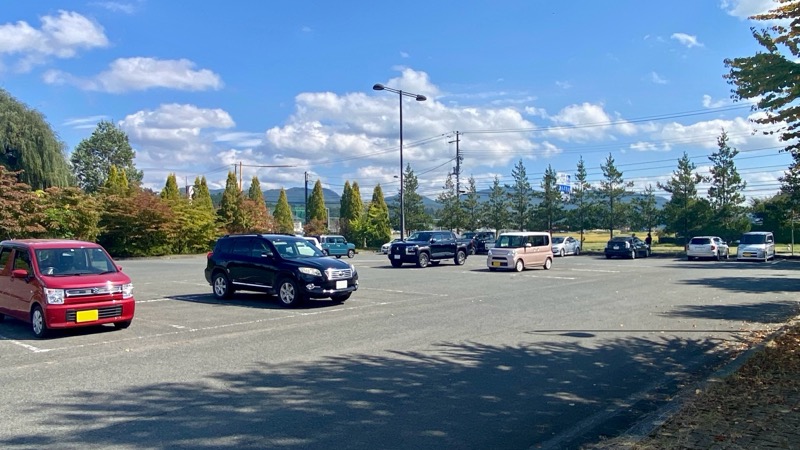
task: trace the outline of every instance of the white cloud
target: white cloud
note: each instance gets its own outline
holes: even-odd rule
[[[571,105],[564,108],[556,114],[548,117],[554,124],[542,131],[544,135],[568,142],[583,142],[600,139],[613,138],[614,134],[630,135],[636,133],[636,127],[623,119],[609,115],[600,104],[585,103]]]
[[[82,50],[108,46],[109,42],[102,27],[80,14],[61,10],[58,16],[41,16],[42,27],[38,30],[24,21],[0,25],[0,56],[5,55],[16,57],[15,64],[18,71],[29,72],[34,66],[46,63],[49,58],[71,58],[77,55],[78,51]]]
[[[704,94],[702,100],[702,105],[707,108],[718,108],[727,105],[729,102],[725,100],[718,100],[714,101],[710,95]]]
[[[696,36],[683,33],[673,33],[671,36],[672,39],[676,40],[683,45],[689,48],[696,47],[701,47],[704,45],[697,40]]]
[[[757,14],[764,13],[779,6],[779,4],[773,0],[721,0],[721,8],[726,11],[729,15],[743,19],[745,19]]]
[[[572,88],[572,84],[570,82],[566,81],[556,81],[555,83],[557,87],[566,90]]]
[[[672,146],[667,142],[663,142],[659,144],[652,142],[639,141],[634,143],[629,146],[629,148],[635,151],[644,152],[667,152],[671,150]]]
[[[650,79],[653,83],[658,84],[668,84],[668,80],[667,80],[654,71],[650,73]]]
[[[118,59],[111,63],[109,69],[91,78],[81,78],[61,71],[53,70],[46,72],[43,77],[44,81],[49,84],[70,84],[84,90],[118,93],[133,91],[140,91],[155,88],[164,88],[191,91],[195,91],[212,89],[217,90],[222,88],[223,84],[218,74],[206,69],[194,70],[195,63],[186,59],[174,60],[164,60],[140,57]]]
[[[141,2],[141,0],[134,2],[104,1],[89,3],[92,5],[100,7],[113,12],[120,12],[126,14],[132,14],[137,11],[138,6]]]
[[[82,130],[87,129],[94,129],[100,121],[104,120],[108,120],[108,117],[104,115],[97,115],[93,116],[69,119],[64,122],[64,126],[70,127],[74,129],[78,129]]]

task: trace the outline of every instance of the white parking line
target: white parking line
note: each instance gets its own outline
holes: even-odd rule
[[[50,349],[43,349],[11,339],[5,336],[0,335],[0,340],[5,340],[5,341],[22,347],[35,353],[41,353],[50,351]]]
[[[618,273],[621,271],[617,270],[612,270],[592,269],[580,269],[570,268],[569,270],[573,271],[586,272],[591,272],[612,273]]]

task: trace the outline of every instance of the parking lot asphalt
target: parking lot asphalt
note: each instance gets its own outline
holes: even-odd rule
[[[774,327],[797,313],[797,260],[755,263],[678,260],[674,258],[611,260],[592,255],[557,258],[550,271],[488,272],[483,255],[471,256],[463,267],[447,262],[426,269],[390,267],[385,254],[361,253],[351,260],[359,272],[361,287],[345,304],[314,300],[301,309],[284,309],[276,299],[254,293],[238,293],[229,301],[215,300],[203,276],[205,256],[124,260],[119,262],[134,281],[137,310],[132,327],[117,332],[110,327],[66,331],[46,340],[34,340],[27,325],[10,319],[0,323],[0,446],[4,448],[485,448],[570,448],[624,431],[641,416],[658,408],[686,386],[710,374],[744,348],[749,334]]]

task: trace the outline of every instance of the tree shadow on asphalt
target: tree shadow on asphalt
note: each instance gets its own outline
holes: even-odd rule
[[[783,293],[800,292],[800,284],[796,278],[790,277],[780,274],[765,276],[730,276],[686,279],[677,281],[679,283],[695,286],[703,286],[740,293]]]
[[[18,415],[46,415],[35,422],[41,427],[35,432],[27,428],[7,429],[0,437],[0,448],[102,448],[106,447],[200,449],[223,448],[401,448],[516,449],[539,445],[555,448],[571,448],[625,431],[634,421],[669,400],[679,388],[709,374],[731,355],[715,351],[720,341],[706,337],[682,338],[668,336],[604,338],[588,342],[583,334],[571,338],[562,334],[547,341],[526,342],[515,346],[494,346],[475,343],[441,343],[424,352],[389,351],[382,355],[353,354],[280,364],[252,363],[249,370],[236,371],[221,365],[217,371],[198,380],[151,383],[143,382],[134,387],[121,387],[137,373],[120,374],[120,388],[101,393],[85,388],[43,403],[20,403]],[[560,440],[554,438],[560,431],[578,428],[584,433]]]
[[[686,305],[662,315],[669,317],[683,317],[761,323],[783,323],[800,314],[800,303],[793,301],[782,301],[780,302],[764,302],[750,304],[730,305]]]
[[[293,308],[288,308],[282,305],[277,296],[255,292],[236,292],[228,299],[219,300],[211,294],[192,294],[167,296],[168,299],[192,303],[199,303],[209,305],[216,305],[229,307],[234,306],[238,307],[271,310],[313,309],[339,306],[343,303],[335,302],[328,298],[320,299],[308,299],[300,306]]]

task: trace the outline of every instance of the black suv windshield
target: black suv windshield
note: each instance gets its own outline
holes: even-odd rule
[[[409,241],[429,241],[432,237],[432,233],[426,232],[421,232],[419,233],[414,233],[410,236],[408,238]]]
[[[311,257],[322,257],[326,256],[314,245],[305,239],[273,239],[272,243],[282,258],[291,259]]]

